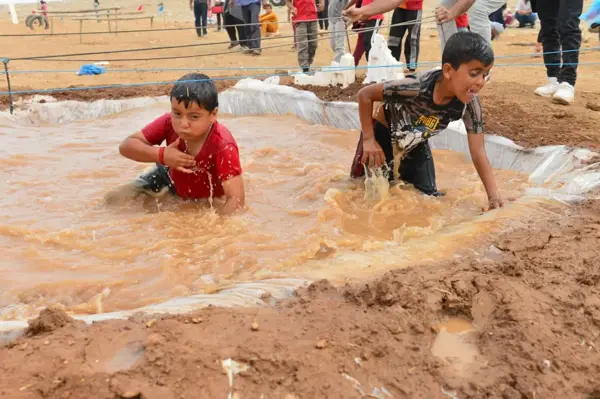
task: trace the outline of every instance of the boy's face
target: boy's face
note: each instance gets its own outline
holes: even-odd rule
[[[487,66],[483,65],[480,61],[474,60],[460,65],[460,67],[456,70],[449,64],[443,64],[443,74],[445,79],[449,81],[454,95],[462,102],[466,104],[470,103],[478,92],[482,89],[485,84],[485,80],[489,73],[493,65],[493,63]]]
[[[207,134],[210,127],[216,119],[218,111],[216,107],[211,113],[192,101],[191,101],[186,109],[184,101],[179,102],[174,98],[171,99],[172,113],[172,124],[175,131],[181,139],[191,141],[200,140]]]
[[[272,10],[271,6],[269,5],[271,4],[266,4],[262,6],[264,7],[263,8],[265,12],[266,13],[270,13]]]

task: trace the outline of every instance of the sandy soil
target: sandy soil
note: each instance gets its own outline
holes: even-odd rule
[[[226,397],[231,388],[220,362],[230,358],[250,367],[233,378],[234,397],[297,398],[368,398],[384,389],[396,398],[441,398],[448,397],[473,398],[598,398],[599,390],[600,354],[596,347],[600,333],[599,268],[600,204],[594,201],[568,209],[547,222],[509,233],[496,240],[494,256],[457,258],[453,262],[425,268],[417,267],[393,271],[368,284],[335,289],[326,281],[317,282],[298,293],[294,299],[255,309],[210,308],[184,316],[141,318],[88,325],[73,322],[59,309],[45,311],[30,327],[26,335],[0,350],[0,396],[10,398],[145,398]],[[470,351],[454,353],[452,346],[444,348],[450,357],[434,357],[431,348],[442,321],[457,317],[473,322],[475,330],[463,337]]]
[[[296,398],[351,398],[386,397],[388,391],[394,398],[600,398],[600,356],[596,346],[600,332],[600,247],[600,202],[590,202],[556,210],[548,220],[505,234],[495,240],[493,255],[460,257],[449,263],[393,271],[370,283],[335,288],[325,281],[316,282],[293,299],[275,303],[264,297],[267,307],[248,309],[209,308],[190,315],[133,319],[87,325],[74,322],[58,308],[44,312],[23,336],[0,349],[0,398],[191,398],[233,397]],[[534,87],[545,80],[543,66],[498,66],[482,95],[489,132],[508,137],[524,145],[566,144],[591,148],[600,148],[600,113],[591,109],[598,103],[600,68],[581,65],[576,105],[569,107],[557,106],[532,94]],[[0,38],[3,56],[46,54],[190,43],[196,40],[190,31],[164,34],[87,37],[81,45],[76,36],[14,39]],[[183,73],[114,73],[93,77],[77,77],[73,74],[43,74],[14,75],[14,89],[35,89],[176,79]],[[295,65],[295,53],[286,48],[266,50],[261,57],[250,58],[235,54],[206,58],[146,63],[110,63],[117,68]],[[473,322],[475,330],[461,335],[468,350],[457,354],[446,346],[447,356],[434,356],[432,350],[441,323],[458,318]],[[57,97],[87,100],[165,94],[168,86],[153,87],[59,93]],[[495,46],[498,55],[531,53],[536,30],[509,30]],[[39,63],[14,61],[9,65],[16,70],[78,68],[80,63]],[[311,88],[323,99],[352,100],[359,85],[347,89]],[[434,30],[423,31],[422,60],[437,60],[438,52]],[[229,358],[248,365],[248,369],[233,377],[233,390],[220,362]],[[316,62],[323,66],[332,57],[328,46],[320,45]],[[581,62],[600,62],[600,52],[583,52]],[[527,57],[520,59],[504,59],[498,63],[540,63],[539,59]],[[584,45],[588,48],[599,46],[595,36]],[[224,32],[202,40],[225,40]],[[2,20],[1,32],[16,31]],[[74,25],[64,22],[63,30],[77,31]]]

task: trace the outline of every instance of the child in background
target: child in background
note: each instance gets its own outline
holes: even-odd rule
[[[519,0],[517,5],[515,9],[515,13],[514,16],[519,23],[519,28],[527,27],[525,26],[530,25],[533,29],[537,20],[537,13],[532,12],[532,6],[530,0]]]
[[[193,73],[184,76],[176,82],[170,93],[171,112],[159,117],[144,128],[125,139],[118,148],[122,155],[137,162],[149,162],[156,163],[156,167],[148,173],[139,177],[134,183],[138,191],[159,197],[167,192],[185,199],[208,199],[224,197],[225,201],[216,211],[224,215],[233,213],[244,205],[245,197],[238,148],[235,140],[227,128],[217,121],[218,109],[218,93],[215,85],[206,75]],[[166,146],[159,145],[166,141]]]
[[[440,196],[444,194],[437,191],[434,163],[428,139],[444,131],[450,122],[462,119],[466,128],[471,157],[487,193],[489,210],[503,205],[492,169],[485,151],[481,105],[477,94],[484,86],[486,77],[493,65],[494,57],[492,48],[482,36],[472,32],[458,32],[451,36],[447,42],[442,57],[442,68],[427,72],[420,76],[412,75],[402,80],[366,86],[358,92],[359,114],[362,130],[351,170],[351,177],[358,178],[365,175],[365,165],[370,168],[379,167],[387,168],[389,180],[394,183],[396,170],[401,179],[426,195]],[[394,152],[401,154],[400,165],[394,164]],[[384,102],[374,114],[374,102]]]
[[[48,13],[48,7],[46,1],[47,0],[40,0],[40,7],[42,11],[43,20],[44,24],[44,29],[48,29],[49,28]]]
[[[198,37],[202,37],[208,35],[207,28],[208,11],[209,5],[209,0],[190,0],[189,3],[190,10],[194,11],[195,21],[195,26],[196,32]]]
[[[318,35],[317,10],[324,10],[324,0],[319,0],[318,7],[315,5],[314,0],[287,0],[287,5],[291,13],[292,20],[295,27],[295,34],[298,57],[298,63],[304,73],[309,72],[311,66],[314,60],[318,44]]]
[[[420,44],[420,37],[421,25],[420,21],[422,14],[423,0],[405,0],[401,6],[395,9],[393,13],[390,31],[388,41],[388,47],[395,58],[400,61],[402,50],[402,41],[406,33],[406,39],[404,45],[404,53],[408,72],[414,72],[417,67]],[[393,26],[397,24],[413,22],[418,21],[416,24]]]
[[[217,19],[217,32],[221,32],[223,24],[222,15],[224,11],[224,6],[222,1],[220,0],[216,0],[211,10],[212,14],[216,15]]]
[[[264,37],[278,34],[278,18],[272,8],[271,3],[263,3],[263,8],[265,13],[259,16],[259,21],[261,25],[261,37]]]

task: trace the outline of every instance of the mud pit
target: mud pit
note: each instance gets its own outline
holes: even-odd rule
[[[7,126],[2,129],[6,145],[1,169],[8,186],[1,200],[0,249],[5,256],[0,269],[0,317],[6,320],[30,318],[47,304],[60,303],[74,313],[97,313],[127,310],[189,294],[211,293],[239,282],[286,277],[314,279],[329,278],[339,282],[346,278],[368,278],[390,266],[377,264],[377,258],[395,258],[394,267],[445,259],[476,245],[480,247],[487,234],[515,215],[531,212],[532,202],[519,202],[487,222],[474,223],[485,203],[485,193],[470,161],[464,155],[446,150],[435,150],[439,187],[448,194],[441,199],[424,197],[409,187],[395,187],[384,202],[365,200],[364,185],[347,178],[357,139],[357,132],[316,126],[290,116],[221,118],[238,140],[245,175],[249,208],[244,215],[222,220],[207,209],[206,204],[183,203],[172,198],[105,202],[106,194],[139,175],[147,166],[124,160],[116,151],[119,141],[165,111],[163,104],[93,120],[37,127]],[[497,173],[500,188],[506,198],[520,198],[529,184],[526,174],[501,169]],[[365,259],[372,264],[365,269]]]
[[[123,136],[161,113],[164,108],[156,106],[90,122],[73,122],[66,125],[17,128],[20,140],[30,142],[26,155],[6,157],[6,167],[26,177],[19,188],[9,186],[3,239],[12,259],[21,259],[28,274],[3,273],[13,291],[1,299],[13,305],[4,311],[4,318],[20,318],[40,306],[59,301],[79,313],[124,309],[202,290],[210,292],[239,281],[283,275],[310,278],[328,277],[338,288],[323,280],[299,290],[294,300],[278,301],[266,294],[260,295],[265,307],[225,309],[213,307],[178,316],[140,316],[89,325],[69,321],[57,306],[30,327],[27,338],[8,334],[8,345],[0,350],[0,396],[13,397],[244,397],[499,397],[594,397],[598,392],[593,376],[599,364],[595,343],[598,337],[597,271],[598,207],[594,202],[575,208],[552,202],[520,199],[501,212],[478,216],[484,197],[472,166],[462,155],[446,151],[435,151],[439,185],[449,193],[444,199],[424,200],[405,187],[400,189],[377,211],[363,199],[362,187],[345,178],[358,133],[315,126],[289,116],[270,116],[268,124],[275,132],[294,132],[290,135],[269,135],[261,131],[265,117],[223,117],[239,141],[248,183],[250,209],[244,216],[225,221],[214,219],[199,206],[168,202],[126,203],[107,207],[101,203],[105,192],[144,169],[121,159],[112,149]],[[500,171],[499,178],[505,197],[519,198],[533,184],[524,173]],[[214,240],[227,250],[217,256],[198,246],[191,255],[204,262],[186,262],[199,236],[206,244]],[[69,281],[40,282],[49,272],[68,271]],[[232,376],[232,386],[222,365],[231,358],[243,371]],[[410,230],[399,244],[394,231],[401,228],[389,214],[405,221]],[[457,317],[474,328],[456,339],[454,328]],[[79,170],[68,169],[60,152],[76,159]],[[73,263],[85,271],[77,284],[73,284]],[[162,246],[166,230],[175,255]],[[33,208],[20,205],[30,197],[38,198]],[[459,358],[455,357],[456,344],[466,345]],[[155,265],[151,250],[164,256]],[[367,218],[366,229],[355,217]],[[185,229],[192,222],[205,228]],[[150,225],[155,229],[143,232],[140,227]],[[430,218],[414,218],[414,211]],[[77,191],[64,190],[75,183]],[[249,245],[262,238],[262,245]]]

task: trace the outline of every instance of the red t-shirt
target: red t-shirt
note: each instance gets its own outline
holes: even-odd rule
[[[422,10],[423,4],[423,0],[406,0],[403,6],[401,7],[407,10]]]
[[[293,7],[296,7],[297,13],[293,20],[296,22],[309,21],[318,19],[317,12],[317,8],[314,0],[293,0]]]
[[[215,122],[199,153],[195,156],[196,168],[192,174],[184,173],[171,168],[169,173],[177,193],[181,198],[199,198],[220,197],[224,195],[223,182],[229,179],[242,174],[237,143],[227,128],[222,124]],[[164,140],[169,145],[177,140],[178,136],[173,129],[170,112],[158,118],[142,129],[142,135],[153,145],[160,145]],[[177,148],[181,151],[185,151],[186,145],[183,139]]]
[[[382,20],[384,19],[384,15],[382,14],[378,14],[369,18],[369,20]],[[374,0],[363,0],[362,3],[361,7],[363,7],[372,3],[373,3]]]
[[[469,26],[468,19],[468,14],[466,13],[463,14],[455,18],[456,26],[458,28],[466,28]]]

